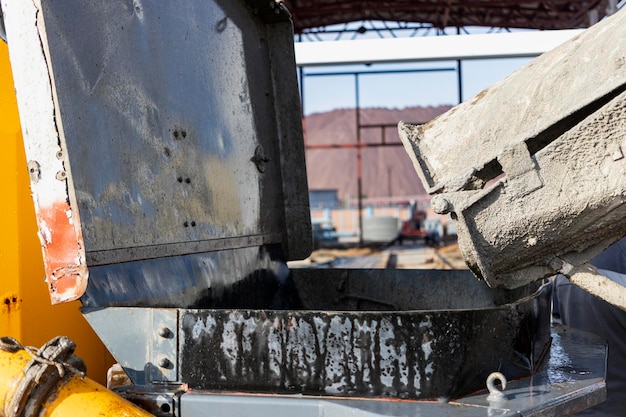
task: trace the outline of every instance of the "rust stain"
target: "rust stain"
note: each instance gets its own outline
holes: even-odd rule
[[[54,304],[76,300],[84,293],[87,283],[88,273],[85,261],[83,240],[79,221],[72,216],[72,209],[66,201],[58,201],[49,207],[40,207],[37,214],[41,241],[43,249],[46,278],[52,303]]]
[[[5,313],[9,314],[13,311],[18,310],[21,304],[21,300],[17,294],[12,293],[10,294],[5,294],[1,302],[2,309],[1,310],[3,314]]]

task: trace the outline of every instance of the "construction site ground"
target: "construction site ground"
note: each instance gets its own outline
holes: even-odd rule
[[[309,258],[302,261],[290,262],[290,267],[352,268],[386,268],[409,269],[467,269],[466,265],[456,243],[450,243],[444,246],[434,247],[428,246],[421,242],[384,246],[380,248],[374,247],[358,247],[334,249],[319,249],[314,251]]]

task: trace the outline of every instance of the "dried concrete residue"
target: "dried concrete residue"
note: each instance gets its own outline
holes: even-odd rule
[[[557,257],[578,265],[588,260],[609,244],[626,234],[626,180],[626,160],[623,155],[626,148],[626,93],[625,91],[548,144],[534,155],[513,152],[503,159],[504,176],[484,189],[442,194],[446,209],[454,212],[461,250],[467,262],[477,274],[493,286],[516,287],[557,272],[553,260]],[[415,155],[423,165],[422,155]]]

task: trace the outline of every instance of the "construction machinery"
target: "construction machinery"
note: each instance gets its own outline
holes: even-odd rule
[[[423,226],[427,216],[427,212],[419,210],[421,211],[415,211],[411,214],[411,218],[402,222],[402,223],[397,241],[401,244],[406,240],[424,240],[427,245],[430,239],[430,232]]]
[[[50,300],[55,304],[80,300],[81,311],[131,381],[113,393],[86,380],[72,342],[60,337],[39,349],[24,347],[12,338],[2,338],[0,361],[6,361],[0,379],[5,415],[64,414],[145,415],[145,410],[156,416],[313,415],[565,415],[596,404],[605,397],[605,344],[593,336],[550,326],[550,285],[537,273],[504,289],[487,287],[468,271],[288,270],[285,261],[307,257],[312,244],[301,121],[290,17],[282,2],[249,0],[190,0],[183,2],[111,1],[19,2],[1,1]],[[507,391],[486,396],[485,383],[492,392],[498,378]]]
[[[626,290],[596,272],[587,262],[626,234],[626,89],[626,44],[611,39],[624,39],[626,15],[621,12],[582,33],[560,47],[546,53],[481,93],[425,125],[414,126],[401,123],[399,129],[401,138],[427,191],[435,196],[432,201],[433,209],[441,214],[451,213],[456,225],[460,248],[468,265],[476,275],[493,287],[514,288],[540,278],[562,273],[584,289],[626,310]]]

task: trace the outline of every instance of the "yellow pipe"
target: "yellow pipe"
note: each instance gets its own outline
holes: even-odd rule
[[[151,417],[152,415],[90,379],[86,377],[82,378],[78,375],[71,373],[54,388],[43,405],[41,417],[66,417],[70,416],[93,417],[113,416],[130,417]],[[31,360],[30,354],[24,350],[20,350],[14,353],[0,350],[0,399],[4,400],[0,408],[0,415],[4,415],[4,409],[11,401],[16,387],[24,375],[24,371]]]

